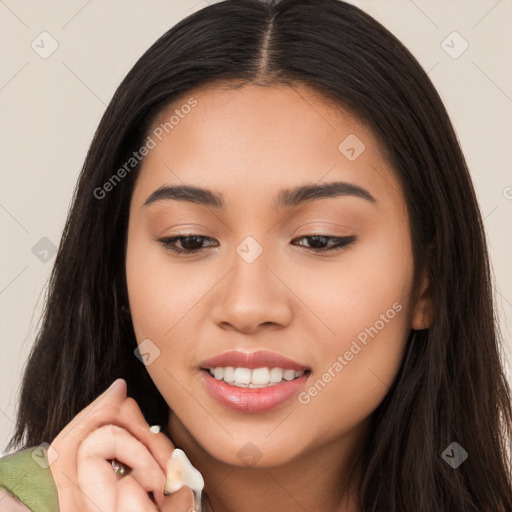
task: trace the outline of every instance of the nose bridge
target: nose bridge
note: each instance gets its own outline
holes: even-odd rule
[[[237,329],[251,331],[255,329],[260,325],[269,323],[283,325],[288,323],[292,316],[291,304],[286,288],[271,270],[274,260],[272,250],[264,247],[256,238],[256,236],[248,235],[235,247],[235,253],[230,261],[230,269],[216,297],[216,302],[212,310],[213,320],[219,324],[229,324]]]
[[[258,235],[259,241],[252,235],[248,235],[236,246],[235,251],[236,255],[233,257],[232,284],[239,285],[243,288],[249,287],[253,287],[255,291],[267,293],[271,290],[268,290],[270,273],[269,268],[272,259],[271,250],[268,246],[268,243],[264,245],[263,237]]]

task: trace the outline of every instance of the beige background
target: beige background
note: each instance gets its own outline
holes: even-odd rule
[[[120,82],[138,58],[161,34],[186,15],[206,5],[206,0],[102,0],[48,0],[43,3],[35,0],[0,0],[0,139],[1,177],[0,200],[0,229],[2,243],[0,273],[0,451],[4,448],[13,430],[18,389],[23,368],[34,338],[46,282],[54,260],[48,240],[58,245],[75,182],[94,132],[106,105]],[[472,173],[486,225],[496,280],[498,311],[506,343],[507,357],[506,366],[510,381],[512,298],[511,244],[512,198],[511,150],[512,72],[509,56],[512,46],[512,2],[508,0],[361,0],[355,3],[375,17],[403,41],[424,67],[440,92],[453,121]],[[39,259],[31,250],[38,243]],[[47,57],[53,43],[59,47]]]

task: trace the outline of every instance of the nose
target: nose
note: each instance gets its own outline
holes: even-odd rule
[[[226,330],[234,330],[248,334],[252,334],[262,329],[276,329],[285,327],[290,323],[293,317],[293,294],[286,284],[287,276],[281,276],[279,270],[269,267],[264,251],[262,255],[250,264],[237,255],[234,259],[232,267],[216,289],[215,303],[211,313],[212,320],[220,327]]]

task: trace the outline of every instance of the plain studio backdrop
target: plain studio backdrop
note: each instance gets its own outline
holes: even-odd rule
[[[24,365],[34,340],[48,279],[77,178],[96,127],[117,86],[139,57],[161,35],[182,18],[212,2],[205,0],[157,0],[143,1],[47,0],[43,5],[35,0],[0,0],[0,110],[1,148],[0,228],[2,244],[0,274],[0,446],[4,448],[13,431],[19,386]],[[512,69],[509,57],[512,47],[512,2],[508,0],[361,0],[354,3],[377,19],[407,46],[428,73],[441,95],[453,122],[471,171],[485,223],[493,266],[498,313],[505,342],[505,366],[511,383],[512,344],[511,340],[512,308],[511,234],[512,218]]]

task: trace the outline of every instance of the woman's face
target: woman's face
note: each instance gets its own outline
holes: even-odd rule
[[[147,365],[147,370],[171,409],[170,427],[183,444],[192,443],[214,458],[230,464],[245,465],[249,459],[263,467],[283,464],[329,444],[334,448],[364,428],[370,415],[384,398],[400,366],[410,328],[425,328],[424,305],[413,289],[413,261],[408,217],[401,187],[369,128],[341,108],[334,109],[304,86],[261,87],[250,85],[237,89],[206,88],[194,92],[163,112],[145,141],[147,152],[135,186],[130,207],[126,267],[130,306],[136,336]],[[225,360],[209,363],[210,358],[228,354]],[[251,358],[254,352],[267,352],[261,359]],[[177,254],[172,249],[201,251]]]

